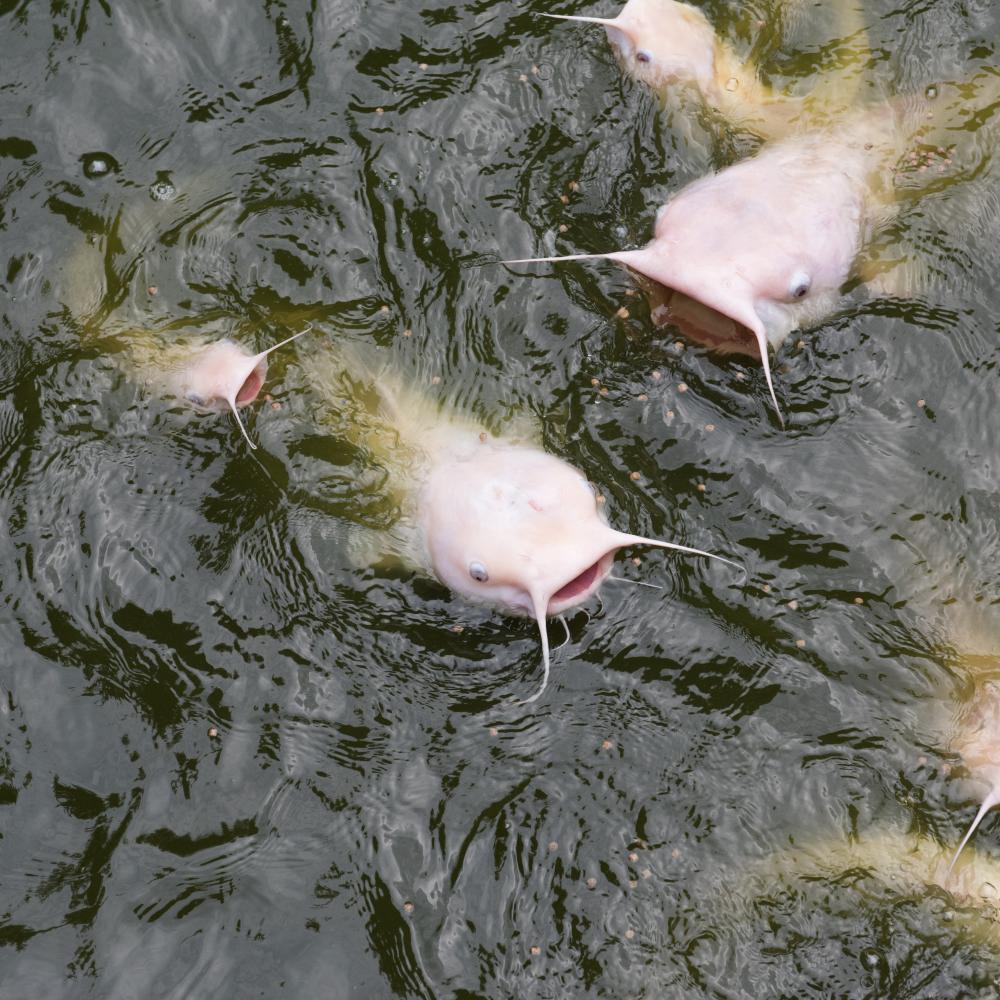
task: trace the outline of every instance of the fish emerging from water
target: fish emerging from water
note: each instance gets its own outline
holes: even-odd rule
[[[743,571],[738,563],[708,551],[616,530],[608,525],[594,488],[580,471],[536,445],[533,433],[493,436],[462,414],[407,389],[384,373],[364,378],[378,401],[352,416],[353,433],[386,464],[394,490],[404,498],[405,520],[401,553],[415,567],[431,574],[460,595],[498,607],[503,612],[534,618],[540,634],[544,675],[541,687],[527,702],[535,701],[545,689],[551,668],[546,619],[578,606],[594,594],[610,575],[617,550],[627,546],[648,545],[716,560]],[[358,393],[345,387],[346,372],[371,371],[351,359],[310,363],[317,385],[328,398],[342,400]],[[347,357],[340,346],[337,358]]]
[[[308,327],[260,352],[253,353],[244,346],[226,337],[213,340],[189,336],[168,340],[147,330],[127,329],[115,335],[126,342],[134,365],[148,383],[155,386],[157,391],[177,399],[201,412],[231,412],[250,449],[257,447],[248,434],[239,411],[254,402],[263,386],[267,375],[267,358],[273,352],[309,332],[312,326]]]
[[[757,155],[686,185],[658,210],[652,242],[639,249],[501,261],[507,265],[605,258],[623,264],[681,297],[680,301],[707,307],[734,337],[746,333],[756,342],[772,404],[782,420],[768,360],[768,346],[778,348],[793,330],[816,325],[838,308],[841,289],[853,272],[857,256],[878,226],[889,218],[895,198],[894,170],[909,145],[942,122],[967,118],[971,113],[966,93],[957,88],[954,100],[883,102],[857,112],[838,126],[794,135],[766,146]],[[680,306],[677,317],[681,330],[691,309]],[[995,90],[996,76],[987,75]]]
[[[545,14],[541,16],[603,27],[627,74],[664,96],[675,89],[693,90],[704,105],[719,113],[726,121],[748,127],[765,138],[776,138],[805,116],[820,111],[831,97],[842,109],[855,99],[858,75],[853,70],[862,65],[869,49],[858,6],[838,0],[833,4],[840,66],[835,79],[826,79],[808,98],[776,94],[762,81],[753,65],[739,57],[729,44],[720,38],[703,12],[692,5],[674,0],[629,0],[615,17]]]

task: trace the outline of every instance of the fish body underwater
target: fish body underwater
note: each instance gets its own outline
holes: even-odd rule
[[[436,402],[404,386],[385,372],[361,379],[368,385],[367,402],[349,421],[357,440],[386,464],[391,487],[403,500],[404,520],[397,538],[397,551],[416,568],[433,575],[458,594],[537,621],[542,645],[544,677],[540,690],[526,701],[535,701],[546,687],[550,659],[546,621],[588,600],[610,574],[616,552],[625,546],[648,545],[717,560],[741,570],[740,564],[700,549],[617,531],[607,524],[596,492],[581,471],[538,446],[536,429],[525,424],[497,437],[454,408]],[[359,395],[346,384],[344,371],[372,370],[353,361],[324,361],[309,365],[317,385],[330,400]]]

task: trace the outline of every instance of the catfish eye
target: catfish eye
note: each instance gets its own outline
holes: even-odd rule
[[[789,289],[790,296],[794,299],[801,299],[809,292],[811,285],[811,281],[808,275],[802,273],[798,273],[793,276]]]
[[[206,404],[204,399],[196,393],[190,392],[185,397],[187,401],[198,407],[204,407]]]
[[[652,54],[647,50],[640,49],[636,53],[636,58],[638,62],[649,64],[652,60]]]
[[[473,561],[469,566],[469,571],[470,577],[480,583],[486,583],[489,579],[489,575],[486,568],[482,563]]]

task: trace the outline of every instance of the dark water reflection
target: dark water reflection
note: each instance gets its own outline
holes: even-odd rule
[[[1000,958],[984,939],[948,923],[941,889],[824,880],[750,888],[743,873],[800,837],[843,841],[884,820],[954,843],[972,815],[973,787],[947,774],[949,701],[964,692],[952,629],[957,608],[997,606],[998,196],[987,115],[957,136],[954,170],[900,181],[908,193],[884,243],[909,257],[919,278],[908,298],[884,299],[858,288],[841,312],[781,350],[777,377],[790,428],[772,425],[760,368],[746,358],[716,356],[655,329],[630,279],[608,266],[523,277],[481,261],[554,246],[569,252],[645,242],[657,204],[684,183],[753,149],[753,139],[680,118],[622,77],[601,38],[556,25],[513,3],[0,3],[0,281],[4,296],[0,361],[0,664],[0,971],[4,995],[49,997],[990,995]],[[543,420],[546,444],[600,484],[616,527],[720,550],[748,563],[749,579],[651,553],[617,571],[663,590],[616,583],[571,620],[548,693],[529,713],[517,703],[539,680],[535,628],[463,602],[421,575],[359,558],[399,513],[377,462],[352,442],[334,402],[318,399],[308,369],[325,341],[379,343],[408,382],[457,401],[492,426],[525,411]],[[230,335],[259,349],[310,322],[317,334],[273,359],[266,401],[248,419],[261,449],[251,454],[228,418],[198,416],[161,395],[134,359],[140,333]],[[964,78],[992,63],[1000,22],[990,3],[878,3],[868,9],[873,54],[865,86],[888,95]],[[806,89],[830,57],[815,21],[790,13],[784,40],[751,27],[770,8],[719,2],[704,7],[740,49],[758,51],[773,83]],[[999,828],[989,819],[975,842],[990,853]]]

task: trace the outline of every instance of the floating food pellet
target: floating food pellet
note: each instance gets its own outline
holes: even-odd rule
[[[575,180],[571,180],[568,184],[569,190],[576,193],[579,189],[579,183]]]
[[[150,285],[147,290],[151,296],[156,296],[158,293],[158,287],[154,285]]]
[[[642,560],[638,557],[633,557],[632,562],[635,567],[641,566],[642,562]]]
[[[519,81],[522,82],[526,82],[528,81],[528,77],[527,75],[523,73],[519,75]]]
[[[806,642],[804,639],[800,639],[795,642],[796,647],[801,649],[806,647]]]
[[[594,889],[597,885],[597,880],[595,877],[591,877],[586,880],[586,884],[589,889]]]
[[[651,878],[653,873],[652,873],[651,869],[647,868],[642,870],[640,874],[643,879],[647,880]]]
[[[683,393],[687,391],[688,387],[685,383],[682,382],[678,384],[677,389],[678,392]]]
[[[864,598],[860,596],[856,596],[853,600],[855,605],[864,605]]]
[[[662,378],[662,374],[659,370],[655,370],[651,373],[651,377],[653,381],[660,381]]]
[[[641,393],[636,397],[640,401],[648,401],[649,396],[645,393]]]
[[[549,852],[555,852],[558,848],[558,842],[553,840],[549,842],[548,847]]]
[[[462,633],[464,630],[464,626],[460,624],[455,624],[457,625],[453,625],[451,630],[455,633]]]
[[[599,390],[600,395],[605,397],[609,395],[609,389],[602,386]]]
[[[595,499],[597,504],[603,504],[607,501],[603,494],[598,494]]]
[[[926,401],[923,399],[918,399],[917,404],[918,408],[924,408],[926,405]]]
[[[208,737],[211,739],[216,739],[218,736],[218,730],[215,726],[208,728]]]
[[[700,482],[697,486],[697,490],[702,493],[706,491],[706,485]]]
[[[630,314],[628,309],[623,306],[617,310],[616,315],[619,319],[628,319]]]
[[[384,114],[384,108],[380,107],[375,108],[375,113],[380,116]]]
[[[679,849],[675,848],[671,850],[671,859],[676,860],[680,858],[681,853]]]
[[[626,930],[624,935],[626,939],[631,940],[635,937],[635,931],[630,928]]]
[[[265,401],[269,403],[272,402],[273,398],[268,392],[264,397]]]
[[[805,348],[805,342],[801,339],[796,342],[796,349],[800,351]]]
[[[561,234],[565,234],[568,230],[569,227],[565,224],[560,224],[558,230]]]
[[[414,905],[411,901],[406,901],[403,905],[403,910],[408,914],[412,913],[414,909]]]
[[[641,473],[638,471],[633,471],[629,474],[631,481],[639,481],[641,478]]]
[[[383,314],[389,313],[390,309],[388,305],[387,304],[383,304],[380,308],[380,312]]]
[[[629,880],[628,885],[629,883],[629,887],[633,889],[637,888],[638,884],[638,880]]]
[[[533,946],[529,949],[532,956],[536,956],[540,955],[541,951],[540,946]]]
[[[436,375],[431,378],[431,384],[436,385],[441,384],[441,376]]]
[[[705,425],[705,430],[708,432],[713,432],[716,428],[714,424],[710,423],[709,423]]]
[[[797,601],[793,599],[787,603],[787,607],[791,610],[797,610],[798,606]]]
[[[592,386],[596,387],[600,385],[600,380],[596,378],[591,378],[590,382]]]
[[[665,416],[668,421],[672,421],[675,417],[675,413],[673,410],[669,409],[665,411]]]
[[[612,749],[613,745],[612,741],[605,739],[601,745],[601,749],[605,751]]]
[[[746,377],[745,373],[741,372],[737,372],[736,375],[736,379],[739,381],[744,381]]]
[[[638,854],[634,852],[630,852],[628,855],[628,859],[630,862],[634,862],[638,861]]]
[[[412,337],[412,330],[410,329],[405,329],[402,334],[402,336],[407,338]]]
[[[490,727],[489,732],[490,737],[496,737],[500,734],[496,727]]]
[[[685,349],[685,345],[683,341],[676,341],[673,346],[676,351],[681,353]]]
[[[761,587],[765,594],[766,593],[770,593],[772,588],[770,584],[765,584]]]
[[[560,202],[564,205],[568,204],[569,200],[567,195],[564,194],[559,196]]]
[[[426,63],[420,63],[419,65],[419,69],[423,71],[426,71],[429,67],[430,66]]]
[[[534,75],[538,76],[540,71],[538,66],[536,65],[532,65],[531,69],[531,73]]]
[[[273,411],[277,411],[282,408],[282,404],[278,401],[274,401],[270,404]]]

